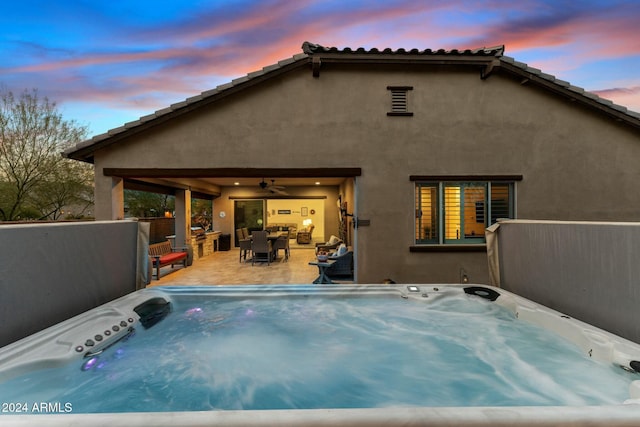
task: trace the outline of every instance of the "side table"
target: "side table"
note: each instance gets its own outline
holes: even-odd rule
[[[315,284],[334,284],[331,280],[326,274],[326,269],[330,267],[334,263],[337,261],[333,260],[321,261],[315,260],[308,263],[310,264],[308,265],[317,266],[319,270],[319,276],[312,282]]]

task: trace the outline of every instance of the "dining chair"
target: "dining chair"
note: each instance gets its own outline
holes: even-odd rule
[[[273,254],[273,249],[271,241],[268,238],[268,233],[265,229],[261,231],[254,231],[252,234],[251,244],[252,258],[252,266],[257,261],[266,261],[269,266],[271,262]]]
[[[247,253],[251,253],[251,239],[245,238],[242,229],[236,229],[236,238],[238,242],[240,248],[239,261],[240,263],[244,259],[246,263]]]
[[[273,249],[276,255],[280,249],[284,249],[285,258],[283,259],[288,260],[290,252],[290,248],[289,244],[290,238],[290,231],[288,231],[287,234],[282,235],[278,237],[275,241],[273,245]]]

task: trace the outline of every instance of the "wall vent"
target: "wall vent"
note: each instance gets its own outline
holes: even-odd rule
[[[408,102],[408,91],[414,88],[411,86],[387,86],[387,88],[390,92],[391,96],[391,111],[387,112],[387,116],[413,116],[413,113],[409,111]]]

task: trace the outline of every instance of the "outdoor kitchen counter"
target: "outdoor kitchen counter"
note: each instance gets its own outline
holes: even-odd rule
[[[220,231],[209,231],[204,233],[205,238],[204,239],[200,236],[198,234],[192,233],[190,237],[190,244],[193,249],[193,259],[198,259],[219,250],[219,239],[222,232]],[[175,239],[175,235],[165,236],[171,243],[174,248],[176,246]]]

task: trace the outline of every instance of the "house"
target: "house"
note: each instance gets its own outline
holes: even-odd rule
[[[123,218],[123,188],[132,188],[176,194],[176,240],[185,242],[189,232],[190,198],[213,199],[214,229],[233,235],[239,220],[250,218],[258,225],[313,221],[317,240],[340,234],[354,248],[357,283],[380,283],[388,277],[400,283],[485,282],[489,280],[484,229],[498,218],[573,220],[634,221],[640,219],[640,115],[504,55],[504,46],[472,50],[336,49],[305,42],[301,53],[81,143],[64,153],[69,158],[95,163],[96,219]],[[259,185],[263,181],[277,192],[266,191]]]

